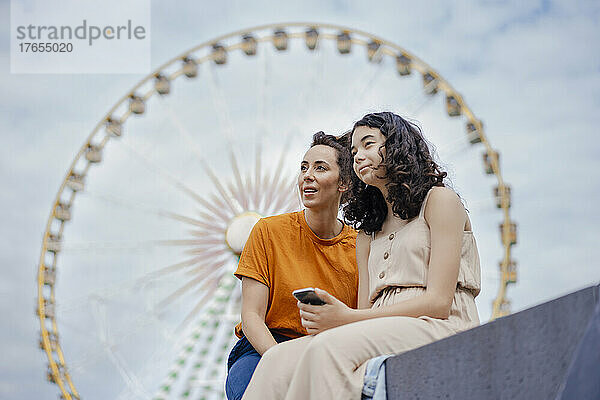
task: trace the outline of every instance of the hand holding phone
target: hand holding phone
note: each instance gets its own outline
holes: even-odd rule
[[[293,295],[301,302],[305,304],[316,305],[322,305],[326,304],[316,293],[314,288],[303,288],[305,289],[300,289],[293,291]]]

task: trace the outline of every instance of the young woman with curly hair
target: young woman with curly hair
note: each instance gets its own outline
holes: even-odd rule
[[[354,125],[351,136],[354,175],[350,190],[350,200],[344,208],[345,218],[359,230],[356,246],[359,272],[359,308],[349,308],[325,290],[316,290],[326,305],[315,306],[298,303],[302,324],[312,335],[276,346],[264,354],[244,399],[360,399],[367,360],[381,355],[402,353],[478,325],[479,319],[474,299],[480,291],[480,270],[478,253],[469,218],[459,197],[444,184],[445,172],[435,163],[419,128],[414,124],[389,111],[366,115]]]

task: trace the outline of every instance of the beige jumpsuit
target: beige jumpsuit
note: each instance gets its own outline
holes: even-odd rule
[[[360,399],[367,360],[381,355],[402,353],[478,325],[479,320],[474,298],[480,292],[480,262],[475,240],[471,231],[465,231],[463,235],[460,265],[457,287],[448,319],[439,319],[423,316],[418,318],[398,316],[371,319],[345,325],[313,335],[278,344],[265,352],[244,395],[243,400],[268,400],[275,399],[296,400],[313,399]],[[424,210],[430,191],[426,197],[418,216],[399,230],[387,236],[372,239],[368,262],[370,299],[373,307],[398,303],[423,293],[426,284],[430,252],[430,231],[424,216]]]

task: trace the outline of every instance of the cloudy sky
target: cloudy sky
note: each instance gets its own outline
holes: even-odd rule
[[[595,206],[600,199],[598,181],[594,174],[599,166],[600,145],[594,140],[600,123],[600,5],[595,1],[460,1],[456,2],[340,1],[309,1],[292,3],[259,1],[196,2],[192,1],[152,2],[151,63],[153,68],[180,53],[214,37],[247,27],[285,21],[329,22],[366,31],[403,46],[440,72],[461,94],[484,123],[492,145],[500,151],[503,177],[513,186],[512,218],[518,223],[518,243],[513,252],[519,268],[519,283],[508,291],[515,312],[600,281],[600,272],[592,251],[600,240],[599,217]],[[18,75],[9,73],[9,1],[1,1],[0,50],[0,118],[1,124],[0,169],[5,186],[0,202],[3,210],[0,297],[3,320],[0,335],[5,362],[0,366],[0,399],[55,398],[58,389],[45,381],[46,356],[37,348],[39,325],[34,313],[36,295],[36,272],[42,236],[54,197],[71,161],[96,123],[143,75],[109,74]],[[495,265],[485,267],[484,286],[488,291],[479,303],[482,320],[489,317],[489,300],[493,298]],[[481,227],[483,249],[488,236],[497,241],[497,221],[488,228]],[[327,92],[344,94],[338,85],[321,83]],[[480,153],[471,151],[461,156],[480,164]],[[327,129],[346,128],[337,118]],[[380,103],[374,102],[357,108],[368,110]],[[492,264],[498,261],[495,255],[487,258]],[[481,193],[491,193],[491,183]],[[348,123],[361,115],[349,115]],[[499,220],[499,213],[489,220]]]

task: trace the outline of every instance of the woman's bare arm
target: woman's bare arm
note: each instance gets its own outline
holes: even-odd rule
[[[263,354],[271,347],[277,344],[271,333],[265,323],[265,319],[269,295],[269,288],[265,285],[251,278],[242,277],[242,309],[241,313],[242,325],[242,330],[249,341],[259,354]]]

